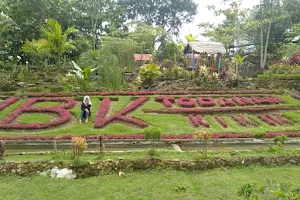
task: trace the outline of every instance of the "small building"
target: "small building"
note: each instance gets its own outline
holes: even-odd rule
[[[221,55],[226,53],[226,51],[225,47],[222,43],[218,42],[204,41],[196,41],[194,42],[189,42],[185,48],[184,50],[184,54],[186,59],[186,66],[188,69],[197,70],[199,66],[204,65],[209,68],[210,68],[211,71],[220,71],[221,63]]]
[[[135,61],[140,62],[144,62],[145,63],[149,61],[150,61],[151,57],[152,59],[152,54],[134,54],[134,57]]]

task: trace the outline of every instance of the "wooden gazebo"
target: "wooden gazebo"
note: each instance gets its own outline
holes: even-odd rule
[[[205,41],[196,41],[194,42],[189,42],[185,48],[184,50],[184,54],[187,61],[186,66],[187,64],[187,68],[193,69],[197,69],[198,65],[204,65],[208,67],[213,71],[219,71],[220,73],[221,61],[221,55],[226,53],[226,51],[225,46],[221,43],[217,42]]]

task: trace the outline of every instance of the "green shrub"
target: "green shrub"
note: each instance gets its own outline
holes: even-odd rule
[[[288,63],[278,63],[269,66],[267,71],[264,72],[264,75],[268,76],[279,75],[300,75],[300,66],[298,65],[292,65]]]
[[[74,159],[76,164],[80,163],[79,162],[79,159],[82,154],[83,154],[84,150],[86,150],[88,146],[88,144],[85,138],[77,137],[72,137],[72,153],[73,159]]]
[[[261,138],[265,138],[265,133],[256,133],[253,135],[255,139],[256,137],[257,139]]]
[[[161,140],[161,136],[162,134],[160,129],[153,127],[148,127],[150,128],[146,128],[144,131],[144,139],[147,140],[151,140],[152,142],[152,149],[154,152],[154,143],[155,141],[159,141]]]
[[[159,66],[153,63],[152,64],[148,64],[141,67],[139,71],[139,75],[144,84],[148,85],[150,88],[153,83],[154,79],[158,78],[161,75],[160,68]]]
[[[283,135],[279,136],[278,136],[274,138],[274,142],[279,146],[283,146],[284,145],[287,140],[288,142],[288,140],[287,136]]]
[[[244,199],[251,200],[299,200],[300,198],[300,188],[296,188],[292,187],[292,185],[288,183],[278,183],[272,180],[267,180],[263,183],[249,182],[241,185],[238,190],[238,196],[244,197]]]

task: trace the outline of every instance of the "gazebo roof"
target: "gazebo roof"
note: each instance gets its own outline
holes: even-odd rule
[[[193,42],[189,42],[188,46],[186,48],[190,47],[191,50],[193,50],[198,53],[202,53],[215,54],[219,53],[223,54],[227,52],[226,51],[225,47],[222,43],[218,42],[204,41],[197,41]]]

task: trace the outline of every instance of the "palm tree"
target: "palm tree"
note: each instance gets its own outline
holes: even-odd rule
[[[62,30],[61,26],[56,19],[46,19],[46,24],[41,27],[41,39],[37,41],[37,48],[40,50],[52,52],[56,54],[57,62],[57,63],[60,67],[60,60],[63,53],[67,52],[75,48],[75,47],[68,38],[68,37],[71,33],[75,33],[79,31],[73,27],[68,27],[66,31],[64,33]]]

